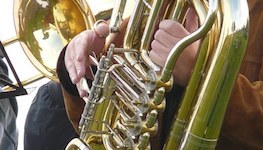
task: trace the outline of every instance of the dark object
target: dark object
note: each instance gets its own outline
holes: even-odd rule
[[[71,139],[78,136],[73,127],[68,119],[65,108],[62,94],[60,84],[56,83],[57,82],[50,81],[39,88],[39,90],[34,99],[30,107],[26,120],[25,126],[24,145],[24,150],[63,150]]]

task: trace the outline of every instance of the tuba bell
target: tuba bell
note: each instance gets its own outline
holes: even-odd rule
[[[54,81],[59,82],[57,77],[56,66],[57,59],[61,50],[73,37],[82,31],[87,29],[91,29],[95,21],[101,17],[95,15],[100,15],[99,13],[93,14],[91,9],[85,0],[69,0],[65,1],[61,0],[15,0],[13,5],[14,22],[17,36],[4,40],[1,44],[1,49],[18,41],[27,57],[33,65],[40,73],[21,82],[7,54],[4,49],[4,54],[17,82],[17,83],[8,85],[2,88],[3,92],[0,93],[0,97],[8,97],[16,95],[23,95],[28,94],[22,86],[28,85],[41,79],[46,77]]]
[[[7,46],[13,43],[18,41],[23,49],[26,55],[33,65],[40,71],[42,75],[38,75],[29,79],[25,82],[22,82],[26,85],[44,77],[46,77],[50,79],[58,82],[57,75],[55,70],[57,59],[61,49],[76,35],[82,31],[87,29],[91,29],[96,19],[92,13],[86,1],[82,0],[71,0],[67,1],[57,0],[48,0],[50,1],[42,0],[15,0],[14,3],[14,7],[13,11],[14,17],[14,21],[16,32],[16,36],[6,40],[2,42],[3,46]]]
[[[173,86],[173,79],[172,72],[177,59],[185,48],[192,43],[198,40],[201,42],[196,63],[179,108],[176,112],[172,127],[164,145],[163,149],[215,149],[230,95],[236,79],[246,48],[248,37],[248,7],[246,1],[216,0],[209,0],[209,4],[206,0],[137,0],[134,6],[133,11],[130,17],[122,47],[117,47],[113,44],[106,45],[107,49],[100,58],[97,63],[97,71],[94,77],[93,84],[88,92],[88,96],[83,98],[86,102],[79,125],[80,137],[72,140],[66,147],[67,150],[108,149],[151,149],[150,138],[156,135],[158,128],[158,116],[165,110],[165,95]],[[148,54],[150,47],[150,43],[157,25],[163,19],[175,19],[184,23],[185,16],[189,7],[193,7],[199,17],[200,28],[177,43],[172,49],[163,68],[161,68],[152,62]],[[111,35],[117,33],[119,26],[122,22],[122,12],[127,8],[126,0],[116,0],[111,19]],[[81,81],[85,84],[85,78]]]

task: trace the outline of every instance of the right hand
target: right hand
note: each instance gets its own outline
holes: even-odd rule
[[[105,42],[105,38],[109,35],[109,25],[104,22],[99,24],[93,29],[95,30],[86,30],[82,32],[73,38],[69,43],[66,49],[65,56],[65,65],[72,83],[77,85],[78,90],[81,97],[85,96],[85,92],[79,88],[79,83],[81,78],[84,77],[91,77],[91,73],[89,67],[91,63],[89,59],[89,55],[93,52],[98,55],[102,50],[104,47]]]
[[[173,20],[164,20],[160,22],[159,27],[159,28],[155,34],[154,39],[151,44],[152,49],[149,54],[151,59],[157,64],[161,66],[163,68],[165,64],[168,56],[171,50],[174,46],[176,44],[183,38],[193,32],[198,28],[198,18],[193,9],[190,9],[188,14],[187,14],[185,26],[178,22]],[[194,66],[196,58],[196,55],[198,51],[199,41],[196,41],[190,45],[182,52],[177,61],[174,67],[173,71],[174,81],[175,83],[184,87],[186,86],[188,81],[190,77],[191,72]]]

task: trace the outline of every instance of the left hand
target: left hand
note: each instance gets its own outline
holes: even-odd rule
[[[85,96],[85,91],[84,91],[80,88],[79,83],[82,77],[86,77],[90,78],[91,74],[89,66],[92,63],[88,56],[93,52],[97,53],[95,54],[99,54],[103,48],[105,43],[105,37],[108,36],[109,32],[109,26],[105,23],[99,23],[94,30],[86,30],[82,32],[72,39],[68,45],[66,49],[65,56],[65,65],[72,83],[77,85],[78,92],[81,97]]]

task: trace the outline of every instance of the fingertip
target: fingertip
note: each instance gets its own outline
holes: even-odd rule
[[[86,96],[86,92],[82,90],[79,90],[79,94],[81,98],[85,97]]]
[[[163,29],[172,28],[175,26],[173,25],[181,25],[178,21],[170,19],[166,19],[162,21],[161,21],[159,25],[159,27]]]
[[[74,84],[75,84],[79,81],[77,81],[77,77],[76,76],[72,76],[71,78],[71,82]]]
[[[83,76],[83,74],[81,70],[78,70],[77,73],[78,76],[81,77]]]
[[[94,25],[94,30],[98,37],[99,36],[101,38],[105,38],[109,35],[110,31],[109,26],[106,21],[102,20],[98,20]]]
[[[76,83],[80,82],[80,80],[84,75],[83,71],[79,69],[76,69],[76,72],[73,74],[72,72],[70,79],[71,77],[71,80],[73,84],[78,84]]]

